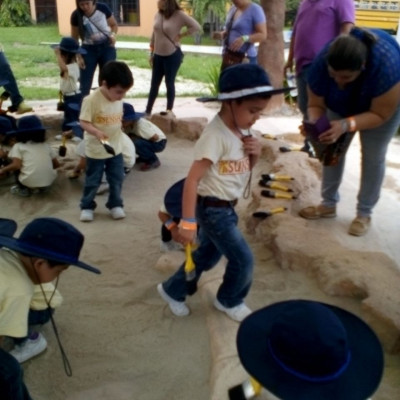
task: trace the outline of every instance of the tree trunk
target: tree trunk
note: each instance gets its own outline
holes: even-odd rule
[[[260,43],[258,54],[258,62],[268,73],[273,87],[282,87],[283,83],[284,53],[284,45],[283,34],[285,11],[285,1],[279,0],[261,0],[260,4],[263,9],[267,19],[267,37],[266,41]],[[278,109],[282,107],[284,102],[284,95],[278,95],[272,97],[267,109],[268,111]]]

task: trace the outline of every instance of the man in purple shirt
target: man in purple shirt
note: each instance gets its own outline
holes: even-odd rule
[[[295,60],[296,78],[298,93],[298,106],[305,120],[307,119],[307,71],[312,62],[315,57],[323,47],[327,43],[340,34],[345,33],[349,33],[354,24],[355,18],[355,12],[354,1],[350,0],[303,0],[299,7],[294,24],[291,40],[288,58],[285,67],[285,71],[289,70],[292,71]],[[310,152],[309,144],[305,141],[304,151]]]

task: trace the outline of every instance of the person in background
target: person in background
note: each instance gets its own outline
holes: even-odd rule
[[[20,93],[15,77],[1,45],[0,46],[0,84],[7,91],[1,94],[2,99],[10,98],[11,102],[11,106],[7,107],[9,112],[15,112],[18,114],[22,114],[33,111],[32,107],[25,103],[24,99]]]
[[[86,160],[86,172],[84,188],[80,204],[81,211],[80,220],[84,222],[94,221],[94,211],[97,205],[94,199],[101,183],[104,171],[109,185],[109,194],[106,206],[110,211],[111,217],[116,220],[123,219],[126,215],[123,208],[123,201],[121,194],[124,175],[122,148],[123,143],[122,139],[123,133],[121,127],[123,112],[123,99],[126,93],[133,85],[133,78],[131,70],[125,63],[117,61],[110,61],[100,70],[99,79],[100,87],[83,99],[80,117],[80,124],[84,132],[84,136]]]
[[[21,117],[17,123],[17,130],[9,132],[6,135],[15,135],[16,141],[9,153],[9,157],[13,162],[0,168],[0,175],[4,175],[11,171],[16,171],[17,175],[17,184],[11,187],[11,193],[23,197],[27,197],[34,193],[40,193],[47,190],[57,177],[57,172],[54,170],[60,166],[54,151],[46,141],[46,129],[36,115]]]
[[[92,86],[94,74],[97,67],[101,70],[104,65],[109,61],[116,60],[116,50],[115,46],[118,27],[117,23],[109,7],[105,4],[99,3],[95,0],[76,0],[76,8],[71,15],[70,21],[71,25],[71,36],[78,42],[80,38],[82,42],[82,48],[87,51],[83,56],[84,63],[81,65],[80,78],[80,90],[83,98],[88,95]]]
[[[84,236],[74,227],[65,221],[55,218],[37,218],[32,221],[23,229],[18,238],[11,237],[2,230],[0,234],[0,261],[0,311],[0,391],[2,400],[32,400],[27,388],[23,380],[23,371],[17,359],[2,348],[3,336],[22,338],[28,334],[28,316],[34,293],[35,285],[42,285],[58,279],[60,274],[68,269],[72,265],[94,273],[100,274],[99,270],[79,260],[79,256],[84,242]],[[42,296],[42,302],[47,302],[51,299]]]
[[[64,119],[62,125],[63,134],[69,137],[73,136],[72,130],[69,128],[68,124],[79,120],[79,111],[69,106],[72,103],[81,105],[82,97],[78,85],[80,73],[77,58],[86,53],[73,38],[67,37],[63,37],[58,45],[52,46],[55,54],[60,71],[60,91],[63,97],[64,108]]]
[[[251,171],[261,155],[261,146],[256,137],[251,134],[251,127],[259,118],[273,95],[288,92],[287,88],[274,89],[265,70],[256,64],[238,64],[223,70],[220,75],[218,96],[209,100],[218,100],[222,102],[219,112],[209,123],[196,143],[194,151],[194,160],[184,183],[182,206],[182,216],[179,226],[180,243],[184,245],[194,242],[199,225],[199,246],[193,253],[193,260],[195,267],[194,284],[200,279],[201,275],[216,266],[223,255],[227,261],[223,278],[214,302],[214,307],[236,321],[242,321],[251,311],[244,302],[252,284],[253,270],[253,255],[238,226],[238,216],[234,208],[242,194],[245,198],[250,182]],[[188,292],[184,264],[172,276],[157,286],[157,290],[174,315],[182,317],[191,313],[185,302]]]
[[[385,172],[385,161],[388,145],[398,129],[400,122],[400,48],[395,39],[385,32],[377,29],[366,30],[354,27],[348,35],[341,35],[328,44],[317,56],[312,64],[308,75],[309,99],[307,112],[311,122],[317,121],[321,116],[326,115],[330,121],[330,128],[321,134],[318,140],[325,145],[333,145],[345,134],[358,132],[361,145],[361,180],[355,218],[350,225],[348,233],[354,236],[361,236],[366,234],[370,228],[372,211],[379,199]],[[336,165],[322,166],[322,204],[303,208],[299,213],[304,219],[336,218],[336,206],[340,200],[339,189],[344,172],[345,152]]]
[[[156,154],[163,151],[166,147],[167,141],[166,137],[162,130],[154,124],[143,117],[144,113],[136,113],[133,106],[128,103],[124,103],[124,115],[122,125],[123,130],[132,140],[135,146],[137,157],[138,155],[137,162],[141,164],[140,171],[148,171],[152,169],[158,168],[161,164]]]
[[[198,22],[191,17],[184,13],[176,0],[157,0],[158,10],[155,16],[153,32],[150,43],[150,64],[152,68],[152,74],[150,90],[145,112],[147,116],[151,115],[154,103],[157,97],[162,80],[164,77],[167,93],[167,105],[166,110],[163,114],[171,113],[174,105],[175,97],[175,79],[183,59],[183,54],[180,47],[180,42],[183,37],[188,36],[200,31],[201,27]]]
[[[303,120],[308,120],[307,109],[308,98],[307,95],[307,75],[313,60],[325,45],[340,34],[348,34],[353,27],[355,20],[355,8],[353,0],[303,0],[299,6],[293,28],[290,44],[288,57],[285,66],[285,74],[292,72],[295,66],[296,81],[298,94],[297,99],[298,106],[303,116]],[[307,139],[305,139],[302,150],[312,155],[313,152]]]
[[[223,69],[228,66],[225,62],[226,53],[238,56],[238,60],[247,57],[249,63],[257,64],[257,49],[254,44],[266,40],[267,36],[267,23],[265,14],[262,8],[259,4],[254,3],[250,0],[232,0],[233,5],[228,12],[225,25],[225,29],[221,32],[216,32],[212,38],[223,40],[223,62],[221,68]]]

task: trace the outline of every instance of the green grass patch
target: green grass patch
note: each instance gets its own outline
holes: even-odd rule
[[[58,31],[58,25],[45,25],[35,25],[27,27],[0,27],[0,40],[22,93],[27,100],[43,100],[56,98],[58,91],[53,88],[43,87],[45,83],[54,80],[59,81],[59,71],[53,51],[48,45],[40,44],[44,42],[59,42],[61,37]],[[186,54],[178,74],[180,78],[193,80],[204,83],[211,84],[210,72],[219,67],[221,61],[220,56],[206,55]],[[150,69],[148,51],[140,50],[127,50],[119,49],[117,59],[125,61],[128,65],[140,68]],[[118,41],[126,41],[149,42],[149,38],[144,37],[118,36]],[[44,84],[37,87],[32,87],[28,83],[36,79],[44,80]],[[215,45],[215,40],[208,38],[202,38],[201,45]],[[194,38],[188,37],[183,39],[183,44],[194,44]],[[205,93],[193,93],[190,95],[197,96]]]

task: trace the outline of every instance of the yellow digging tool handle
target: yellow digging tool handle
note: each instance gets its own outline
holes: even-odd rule
[[[271,182],[267,182],[267,186],[271,188],[281,190],[286,192],[290,192],[293,190],[282,184],[278,182],[270,181]]]
[[[257,381],[254,378],[250,377],[250,382],[252,387],[254,391],[255,396],[261,394],[262,388],[261,384]]]
[[[62,138],[62,146],[65,146],[66,145],[67,137],[63,135]]]
[[[195,265],[192,258],[192,250],[191,245],[189,242],[185,247],[185,253],[186,259],[184,268],[185,272],[186,275],[192,273],[195,269]]]
[[[287,210],[287,208],[285,207],[279,207],[272,209],[269,211],[271,214],[272,216],[272,214],[281,213]]]

